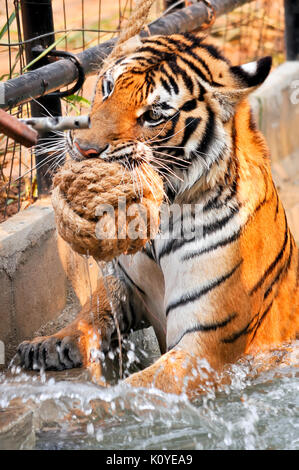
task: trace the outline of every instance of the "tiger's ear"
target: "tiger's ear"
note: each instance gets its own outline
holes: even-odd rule
[[[268,56],[256,61],[238,66],[234,66],[230,67],[230,71],[237,80],[238,85],[242,88],[248,88],[248,93],[252,91],[252,89],[257,87],[261,85],[267,77],[270,71],[272,64],[272,57]]]
[[[213,96],[217,101],[220,106],[222,122],[227,122],[234,114],[236,105],[243,99],[245,98],[253,91],[265,81],[270,71],[272,63],[272,58],[268,56],[257,61],[238,66],[230,66],[230,72],[236,85],[225,88],[220,88],[214,91]]]

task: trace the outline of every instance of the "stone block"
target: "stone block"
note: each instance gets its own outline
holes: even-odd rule
[[[19,259],[13,279],[13,291],[15,302],[15,322],[17,338],[20,341],[26,338],[32,337],[32,333],[58,314],[62,311],[66,304],[67,280],[64,270],[57,251],[56,235],[54,230],[43,236],[34,246],[27,249]]]

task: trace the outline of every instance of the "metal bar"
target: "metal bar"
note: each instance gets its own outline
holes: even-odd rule
[[[16,141],[16,142],[29,148],[37,144],[38,135],[37,132],[20,120],[13,116],[0,109],[0,132]]]
[[[45,33],[54,33],[45,37],[37,39],[33,42],[25,44],[26,60],[27,64],[31,62],[41,52],[36,49],[41,47],[46,49],[55,41],[52,5],[52,0],[40,0],[37,2],[32,2],[32,0],[21,0],[21,8],[23,31],[25,40],[34,38]],[[61,116],[62,113],[60,100],[58,97],[46,96],[32,96],[30,97],[39,98],[37,101],[31,101],[30,105],[32,117],[39,117],[47,115],[54,116]],[[38,194],[47,194],[51,187],[51,173],[48,171],[50,163],[39,164],[48,157],[46,153],[41,156],[36,154],[36,164],[38,165],[37,174]],[[32,69],[37,69],[48,64],[49,62],[47,57],[45,57],[33,65]],[[55,134],[46,132],[40,137],[44,138],[54,138]]]
[[[3,84],[0,83],[0,108],[6,109],[24,103],[32,98],[36,98],[70,84],[77,79],[77,67],[69,60],[63,59],[45,66],[14,79],[8,81]],[[170,34],[186,32],[190,32],[198,29],[200,25],[209,21],[209,12],[207,8],[202,2],[179,10],[160,18],[149,25],[150,34]],[[81,63],[86,76],[97,73],[103,61],[112,50],[114,46],[116,39],[112,39],[92,48],[87,49],[83,52],[77,55],[78,59]],[[253,0],[211,0],[210,2],[216,12],[217,17]],[[140,35],[147,36],[147,32],[145,31]]]
[[[299,4],[298,0],[284,0],[285,14],[285,36],[286,50],[287,60],[299,60]]]
[[[55,117],[46,117],[23,119],[17,120],[29,126],[30,126],[38,132],[42,133],[50,131],[63,131],[73,129],[85,129],[90,127],[90,117],[85,115],[81,116],[77,116],[73,117],[71,116],[61,117],[63,116]],[[2,109],[0,112],[4,112]],[[1,125],[1,119],[0,123]],[[1,113],[0,117],[1,118]]]

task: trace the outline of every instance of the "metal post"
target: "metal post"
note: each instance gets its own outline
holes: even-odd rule
[[[286,50],[287,60],[299,60],[299,0],[284,0],[285,14],[285,34]]]
[[[33,2],[30,0],[21,0],[21,7],[23,31],[25,40],[34,38],[44,34],[53,33],[49,35],[26,44],[25,48],[27,65],[29,63],[41,53],[37,51],[38,47],[47,48],[55,41],[54,32],[54,27],[52,5],[52,0],[41,0]],[[35,101],[31,101],[31,115],[34,117],[40,117],[49,115],[56,116],[61,116],[61,105],[59,97],[44,96]],[[39,195],[49,193],[51,186],[51,175],[49,169],[50,163],[45,163],[37,169],[37,182]],[[49,63],[48,58],[43,58],[30,68],[33,70]],[[48,157],[46,153],[43,157],[36,155],[36,164],[39,165],[41,161]],[[55,134],[51,133],[45,133],[40,138],[55,138]],[[45,81],[45,90],[48,84]]]

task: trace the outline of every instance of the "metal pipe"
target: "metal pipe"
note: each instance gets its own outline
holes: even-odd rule
[[[62,87],[70,84],[77,79],[77,69],[75,64],[66,59],[63,59],[27,73],[17,78],[8,81],[0,85],[0,108],[7,109],[17,105],[24,103],[32,98],[38,98]],[[200,28],[200,25],[209,21],[209,12],[204,3],[198,3],[166,15],[160,18],[149,25],[149,30],[151,35],[160,34],[169,34],[187,32],[191,32]],[[110,53],[114,46],[116,39],[112,39],[92,48],[88,49],[77,55],[82,65],[86,76],[97,73],[105,57]],[[211,0],[210,2],[215,10],[217,17],[253,0]],[[141,35],[146,36],[148,35],[147,31],[143,31]]]
[[[34,130],[25,123],[13,116],[0,109],[0,132],[16,141],[18,143],[28,148],[33,146],[37,144],[38,134],[36,130]]]
[[[25,41],[47,33],[53,33],[48,36],[36,39],[33,43],[25,43],[26,61],[28,64],[40,54],[40,48],[46,49],[55,41],[52,5],[52,0],[40,0],[37,2],[32,2],[32,0],[21,0],[21,5],[22,23]],[[39,99],[30,103],[32,117],[41,117],[46,115],[55,116],[61,116],[62,112],[60,98],[51,96],[42,96],[43,92],[40,96],[35,96]],[[50,162],[39,165],[42,160],[47,160],[47,154],[36,155],[36,164],[38,165],[37,176],[38,190],[40,194],[47,194],[51,187],[51,175],[49,171]],[[37,69],[42,66],[46,66],[49,62],[48,58],[44,57],[32,66],[32,69]],[[46,132],[41,136],[44,138],[56,138],[53,133]]]
[[[16,141],[18,143],[28,148],[37,145],[38,134],[45,134],[45,132],[58,131],[62,131],[74,129],[85,129],[90,127],[90,119],[88,115],[72,117],[71,116],[61,117],[45,117],[37,118],[19,119],[0,109],[0,132]]]
[[[79,116],[73,117],[69,116],[63,117],[48,117],[36,118],[20,119],[20,121],[28,126],[28,125],[36,131],[40,133],[43,133],[51,131],[62,131],[74,129],[85,129],[90,127],[90,119],[88,115],[84,116]]]

